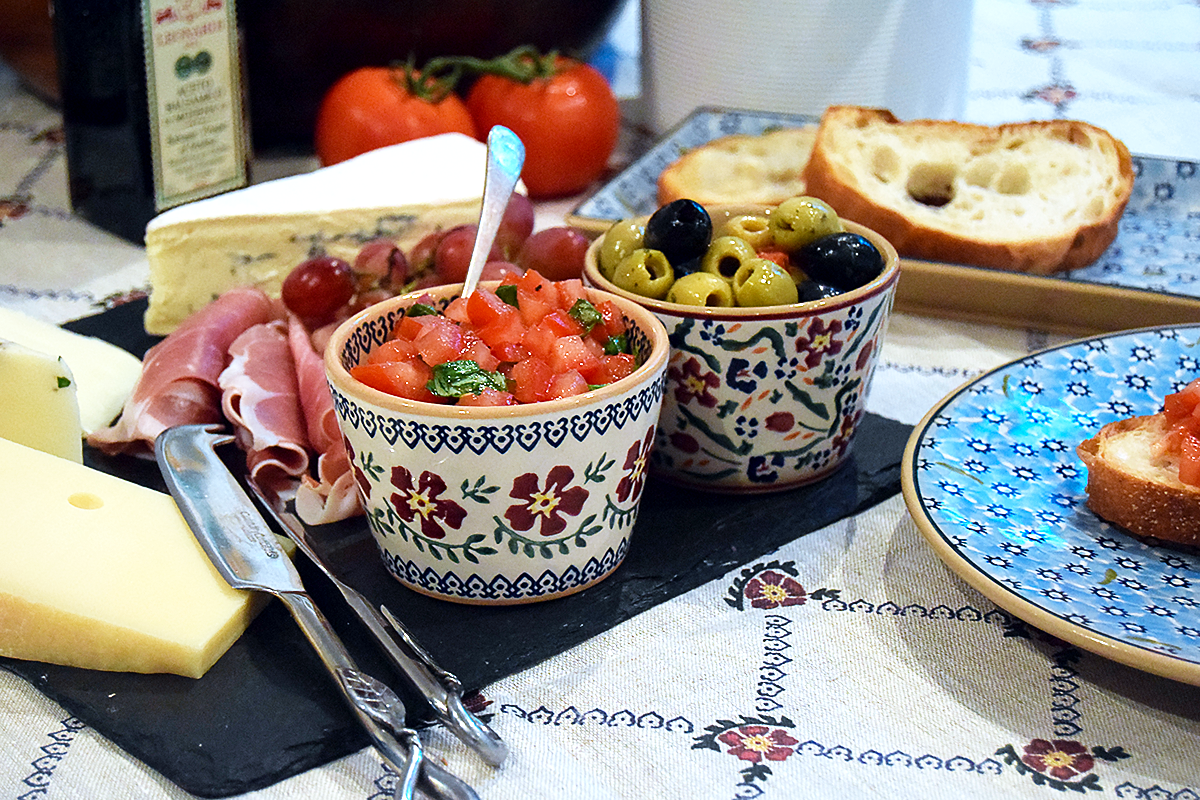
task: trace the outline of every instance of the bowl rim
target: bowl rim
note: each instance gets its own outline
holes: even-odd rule
[[[871,241],[884,257],[884,268],[876,278],[860,287],[828,298],[790,304],[750,307],[719,307],[691,306],[640,296],[616,286],[599,272],[598,255],[605,234],[601,233],[589,246],[585,256],[584,279],[585,284],[631,301],[658,313],[686,318],[742,321],[787,319],[835,310],[860,302],[886,290],[897,282],[900,272],[900,258],[893,245],[879,233],[863,225],[843,219],[842,224],[846,231],[859,234]],[[711,216],[721,214],[727,218],[748,213],[769,215],[776,206],[761,204],[717,204],[705,207]],[[649,219],[649,214],[634,218],[644,221]]]
[[[330,337],[324,353],[325,373],[334,390],[392,413],[457,420],[499,420],[558,414],[593,405],[603,405],[641,384],[646,383],[664,369],[670,352],[668,333],[660,320],[636,302],[596,287],[585,284],[584,289],[589,295],[614,302],[624,314],[638,325],[650,341],[650,353],[634,372],[622,379],[571,397],[507,406],[462,406],[455,404],[439,404],[404,398],[375,389],[355,379],[342,364],[341,353],[353,331],[367,320],[377,318],[427,296],[452,298],[461,293],[464,283],[440,285],[416,290],[381,301],[361,310],[339,324]],[[502,281],[483,281],[478,285],[494,290]]]

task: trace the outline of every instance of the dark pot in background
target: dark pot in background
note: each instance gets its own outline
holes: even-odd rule
[[[246,66],[251,124],[256,153],[271,150],[310,152],[314,122],[322,96],[341,75],[360,66],[381,65],[414,57],[418,65],[436,55],[466,55],[490,59],[525,43],[586,58],[601,41],[621,4],[618,0],[395,0],[242,0],[238,5],[246,42]]]

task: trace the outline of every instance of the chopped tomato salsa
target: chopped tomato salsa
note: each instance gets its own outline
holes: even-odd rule
[[[629,347],[627,325],[618,307],[610,301],[590,302],[580,279],[551,282],[532,269],[520,276],[508,275],[494,291],[479,286],[468,299],[454,298],[441,313],[425,303],[413,304],[393,327],[389,340],[369,353],[364,362],[350,369],[351,376],[378,390],[409,399],[459,405],[510,405],[573,396],[624,378],[636,370],[637,362]]]
[[[1200,379],[1196,379],[1179,391],[1168,395],[1164,398],[1163,413],[1170,424],[1170,429],[1162,444],[1162,450],[1179,456],[1179,477],[1181,482],[1191,485],[1200,486]]]

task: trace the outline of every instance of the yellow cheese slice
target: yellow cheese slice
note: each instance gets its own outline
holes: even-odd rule
[[[0,440],[0,487],[5,521],[0,526],[0,655],[99,670],[202,676],[243,632],[268,595],[231,589],[214,569],[170,496],[6,440]]]
[[[82,463],[82,433],[75,378],[62,359],[29,348],[17,343],[0,338],[0,439],[7,439],[59,457]]]
[[[486,162],[486,144],[458,133],[423,138],[376,150],[322,169],[252,185],[247,188],[179,206],[156,216],[146,227],[146,248],[152,289],[144,323],[147,332],[158,336],[172,332],[182,321],[228,289],[241,285],[255,285],[275,297],[289,271],[315,253],[326,253],[352,262],[362,245],[373,238],[388,237],[406,251],[431,232],[478,221]]]
[[[0,308],[0,337],[63,359],[76,379],[80,421],[84,436],[110,424],[121,411],[141,372],[141,361],[126,351],[100,339],[75,333],[9,309]]]

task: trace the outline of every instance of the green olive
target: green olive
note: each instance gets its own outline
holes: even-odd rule
[[[734,277],[733,288],[737,306],[764,306],[789,304],[798,302],[798,290],[795,282],[788,272],[774,262],[767,259],[758,258],[745,262]]]
[[[618,264],[633,251],[642,247],[645,227],[643,223],[636,219],[627,219],[616,223],[606,232],[598,252],[598,269],[604,277],[610,280]]]
[[[779,249],[790,253],[823,236],[843,231],[841,222],[835,211],[825,202],[817,198],[806,196],[799,196],[787,199],[777,207],[770,217],[770,228],[774,243]]]
[[[675,281],[667,293],[666,298],[668,302],[694,306],[717,307],[732,307],[734,303],[733,291],[730,282],[716,275],[701,270],[681,277]]]
[[[674,271],[666,256],[660,251],[640,248],[634,250],[618,264],[611,279],[617,287],[641,296],[653,299],[662,299],[674,282]]]
[[[721,236],[712,241],[701,261],[700,271],[718,276],[726,280],[730,281],[744,262],[757,257],[756,251],[746,240],[732,236]]]
[[[744,214],[732,217],[720,227],[714,236],[734,236],[749,242],[754,249],[758,250],[765,249],[771,246],[773,240],[769,220],[765,215],[751,214]]]

